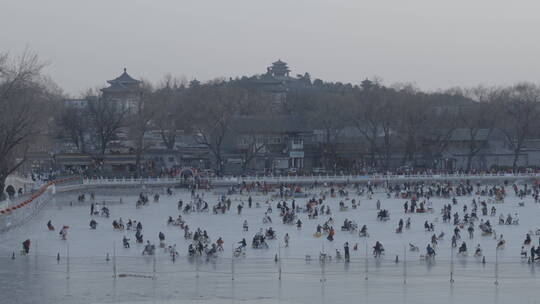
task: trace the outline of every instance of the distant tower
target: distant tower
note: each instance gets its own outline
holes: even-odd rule
[[[273,65],[267,67],[266,73],[259,75],[250,81],[261,91],[268,93],[272,96],[272,108],[277,112],[281,111],[286,101],[287,93],[289,86],[293,85],[299,80],[289,76],[290,70],[287,64],[279,59],[271,64]]]
[[[132,78],[127,72],[125,67],[122,74],[116,78],[112,80],[108,80],[109,86],[101,90],[105,99],[117,102],[123,107],[129,110],[135,106],[137,100],[141,98],[141,81]]]
[[[269,71],[271,75],[277,78],[285,78],[289,77],[290,70],[289,69],[287,63],[284,62],[279,59],[278,61],[274,62],[273,62],[271,67],[269,67]]]

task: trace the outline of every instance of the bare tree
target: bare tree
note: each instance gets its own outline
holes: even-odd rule
[[[357,101],[354,106],[354,113],[353,122],[368,144],[368,148],[370,157],[370,166],[376,166],[376,158],[378,153],[379,145],[378,138],[381,131],[379,117],[382,112],[378,85],[368,80],[364,80],[362,83],[362,91],[357,96]]]
[[[215,167],[218,174],[221,174],[224,162],[223,155],[223,144],[226,137],[230,130],[229,126],[232,117],[239,108],[239,100],[243,97],[241,90],[226,85],[214,84],[208,84],[204,85],[198,85],[194,87],[190,87],[188,98],[189,105],[194,116],[195,120],[193,125],[195,134],[195,139],[198,143],[207,147],[215,159]]]
[[[403,165],[410,164],[413,166],[417,166],[417,153],[420,149],[420,145],[424,136],[423,131],[429,127],[428,124],[432,108],[430,106],[429,100],[425,94],[416,91],[409,88],[403,88],[398,95],[398,104],[397,108],[399,112],[399,125],[397,134],[404,146],[404,155],[402,163]]]
[[[44,65],[39,61],[38,56],[27,49],[18,59],[12,59],[6,54],[0,54],[0,194],[4,191],[6,178],[24,163],[27,158],[27,153],[31,147],[33,140],[47,131],[47,124],[49,116],[46,111],[48,107],[47,103],[57,98],[42,82],[41,71]]]
[[[364,138],[368,145],[371,166],[376,166],[379,158],[381,160],[380,164],[387,170],[389,168],[392,155],[392,151],[394,147],[393,140],[397,124],[396,102],[396,98],[394,90],[383,87],[376,81],[364,80],[362,83],[362,89],[357,96],[357,101],[354,106],[354,116],[353,121],[355,125]]]
[[[261,152],[265,150],[267,142],[263,134],[259,134],[252,133],[248,134],[243,134],[238,136],[240,151],[240,155],[242,162],[242,172],[246,173],[250,164]]]
[[[154,106],[156,110],[153,124],[159,132],[163,143],[167,149],[172,150],[175,146],[179,132],[190,134],[194,117],[187,104],[187,90],[184,82],[175,79],[170,76],[166,76],[163,82],[152,95]]]
[[[427,119],[426,126],[421,135],[422,149],[426,163],[425,164],[427,168],[434,168],[437,164],[436,160],[440,159],[448,148],[458,125],[459,109],[454,105],[437,105],[434,100],[436,97],[432,95],[428,95],[431,104],[429,111],[429,115]]]
[[[505,136],[507,143],[513,149],[514,154],[512,166],[513,172],[517,171],[518,160],[526,139],[533,134],[534,127],[540,117],[540,88],[534,84],[524,83],[520,83],[508,88],[504,89],[498,97],[498,103],[506,114],[499,122],[499,128]]]
[[[492,101],[496,99],[498,94],[497,89],[483,87],[482,86],[464,90],[465,95],[476,102],[468,106],[463,106],[459,108],[458,121],[460,128],[465,130],[467,136],[466,140],[467,144],[467,159],[466,170],[471,170],[473,159],[484,149],[496,126],[499,116],[497,105]]]
[[[152,103],[152,96],[151,92],[152,90],[148,83],[143,83],[143,87],[140,98],[135,101],[134,108],[130,110],[130,114],[127,118],[129,129],[129,136],[133,141],[134,147],[133,151],[135,155],[136,177],[141,176],[141,162],[143,155],[152,144],[144,140],[146,135],[150,129],[152,120],[155,118],[157,109]]]
[[[325,159],[325,167],[329,169],[336,169],[338,160],[338,148],[340,144],[340,140],[343,131],[352,116],[350,110],[352,106],[352,95],[347,93],[339,92],[318,92],[311,96],[312,109],[307,114],[308,121],[312,121],[315,128],[320,128],[323,132],[324,138],[323,147],[323,156]]]
[[[396,131],[398,112],[397,114],[394,98],[394,92],[386,89],[382,93],[379,103],[377,114],[380,129],[382,133],[382,143],[380,144],[380,153],[383,167],[385,171],[389,170],[392,156],[392,151],[395,145],[394,140]]]
[[[107,149],[112,141],[117,138],[119,132],[124,125],[126,117],[128,113],[128,108],[114,100],[108,99],[98,95],[96,98],[89,98],[88,108],[90,127],[90,129],[93,135],[94,147],[98,158],[102,158],[104,156]]]
[[[252,91],[222,80],[216,80],[205,84],[193,83],[190,86],[189,91],[186,97],[186,110],[191,114],[192,124],[195,139],[198,143],[207,147],[214,158],[215,169],[221,174],[224,165],[223,152],[223,146],[227,137],[232,134],[231,121],[235,116],[250,115],[256,115],[265,113],[269,113],[271,105],[269,95],[263,92],[257,91]]]
[[[86,153],[87,148],[86,145],[86,139],[88,132],[89,125],[85,114],[87,113],[86,108],[81,109],[66,105],[62,105],[58,113],[58,117],[56,118],[58,134],[61,138],[68,138],[76,147],[81,153]]]

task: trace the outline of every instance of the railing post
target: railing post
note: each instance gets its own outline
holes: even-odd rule
[[[234,276],[235,272],[234,265],[234,244],[230,245],[232,246],[232,250],[231,265],[231,279],[233,282],[235,278]],[[198,267],[197,270],[198,272]]]
[[[321,266],[321,278],[320,280],[323,285],[326,281],[325,272],[325,266],[327,257],[328,256],[324,255],[322,261],[319,257],[319,261]],[[324,243],[323,246],[323,251],[322,251],[324,254]]]
[[[280,243],[278,248],[279,270],[279,276],[278,278],[281,282],[282,274],[282,270],[281,253],[281,245]]]
[[[367,236],[365,236],[365,280],[368,280],[368,249],[367,240]]]
[[[452,245],[451,247],[451,256],[450,273],[450,283],[453,284],[454,282],[454,267],[453,252],[454,247]]]
[[[196,277],[198,280],[199,276],[199,258],[197,255],[195,260],[196,266]]]
[[[37,271],[38,265],[38,240],[36,240],[35,243],[34,255],[35,257],[35,268]]]
[[[113,278],[117,279],[117,275],[116,258],[116,252],[115,243],[113,240]]]
[[[69,246],[69,242],[65,245],[67,245],[67,249],[66,266],[66,279],[70,279],[70,257]]]
[[[407,262],[406,251],[407,253],[406,246],[404,246],[404,251],[403,268],[403,274],[404,278],[403,279],[403,284],[406,284],[407,278],[407,268],[406,266]]]
[[[499,285],[498,278],[499,274],[498,273],[498,250],[499,252],[498,248],[496,248],[495,265],[495,280],[494,284],[498,286]],[[534,264],[534,261],[533,262]]]
[[[152,279],[155,280],[156,278],[156,257],[154,253],[153,258],[153,274]]]

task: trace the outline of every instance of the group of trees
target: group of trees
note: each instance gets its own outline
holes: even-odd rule
[[[485,139],[496,133],[502,134],[508,147],[514,152],[514,170],[528,138],[538,138],[538,123],[540,116],[540,87],[527,82],[505,87],[491,87],[459,88],[433,93],[423,92],[410,85],[383,86],[378,80],[366,80],[357,85],[326,82],[317,79],[312,81],[308,73],[299,77],[296,83],[287,88],[287,95],[277,109],[275,93],[262,91],[248,78],[229,80],[218,79],[203,83],[195,80],[188,83],[176,80],[169,76],[156,86],[143,82],[137,97],[130,100],[130,106],[123,106],[103,96],[100,90],[89,91],[83,98],[88,101],[84,107],[65,106],[61,91],[48,79],[42,75],[43,64],[34,53],[26,52],[16,59],[5,54],[0,54],[0,193],[4,186],[5,178],[23,163],[29,150],[41,141],[53,138],[67,139],[82,153],[100,160],[110,150],[111,144],[120,139],[130,143],[132,153],[136,155],[138,175],[143,157],[149,146],[145,136],[150,130],[159,134],[163,145],[169,149],[174,149],[179,134],[189,135],[198,144],[207,147],[217,170],[221,171],[224,161],[224,143],[232,136],[242,137],[243,145],[239,151],[244,169],[265,145],[264,132],[271,133],[273,117],[285,114],[300,118],[310,130],[318,130],[324,139],[319,143],[327,167],[335,166],[342,146],[353,129],[362,140],[362,153],[367,165],[385,169],[393,167],[397,154],[402,164],[432,166],[437,158],[445,152],[458,132],[465,139],[469,168],[473,160],[485,147]],[[237,116],[250,116],[259,121],[259,128],[247,131],[232,123]]]
[[[192,136],[195,142],[208,148],[217,171],[222,171],[225,140],[231,136],[242,136],[242,149],[238,150],[244,169],[266,143],[260,139],[261,131],[236,130],[231,122],[234,117],[245,115],[256,117],[263,124],[273,119],[274,115],[291,114],[302,119],[310,129],[320,131],[324,138],[319,147],[324,157],[324,165],[330,168],[335,167],[339,155],[339,149],[348,139],[343,137],[346,131],[355,130],[362,140],[364,159],[368,166],[386,169],[401,165],[432,167],[449,147],[450,142],[459,140],[458,135],[466,145],[468,170],[474,159],[485,147],[486,140],[497,131],[505,136],[507,145],[514,151],[514,169],[526,139],[536,136],[537,122],[540,115],[540,88],[534,84],[524,83],[506,87],[491,87],[457,88],[443,92],[429,93],[423,92],[410,85],[383,86],[379,81],[364,80],[360,85],[348,85],[311,81],[288,91],[286,100],[278,109],[272,107],[274,95],[253,88],[247,80],[215,80],[204,83],[193,81],[189,84],[168,77],[156,87],[143,83],[140,96],[129,111],[95,93],[88,97],[89,105],[84,111],[66,107],[57,120],[64,133],[82,153],[104,155],[110,143],[119,138],[129,139],[139,167],[142,157],[148,146],[143,137],[150,129],[159,132],[164,146],[173,150],[179,131]]]
[[[316,129],[323,130],[326,164],[334,164],[338,155],[336,151],[341,143],[349,139],[343,137],[352,126],[361,136],[365,149],[366,161],[369,166],[385,169],[391,168],[392,157],[399,159],[399,165],[404,165],[432,167],[437,159],[448,149],[451,142],[461,142],[467,152],[467,170],[471,169],[472,161],[486,146],[487,142],[495,132],[503,135],[506,146],[511,148],[514,154],[513,167],[515,171],[526,139],[539,137],[540,99],[540,87],[530,83],[522,83],[506,87],[492,87],[456,88],[443,92],[427,93],[419,90],[410,85],[396,85],[388,88],[376,81],[365,80],[358,86],[350,86],[326,84],[324,92],[318,89],[304,89],[289,95],[290,108],[299,115],[303,115]]]
[[[139,175],[143,155],[149,146],[144,136],[151,130],[159,133],[163,145],[168,149],[174,149],[178,135],[190,135],[195,143],[205,146],[212,155],[217,170],[220,171],[223,164],[223,147],[225,139],[235,131],[230,124],[233,117],[240,115],[257,115],[270,114],[270,105],[267,94],[247,89],[235,84],[221,80],[215,80],[204,83],[193,81],[187,84],[167,76],[164,81],[155,87],[146,82],[142,83],[138,97],[131,99],[129,104],[104,96],[100,90],[90,91],[84,98],[88,104],[83,107],[76,107],[65,103],[57,116],[57,135],[70,141],[81,153],[89,155],[98,160],[102,159],[114,141],[123,140],[130,143],[131,152],[136,156],[137,175]]]
[[[20,57],[13,57],[6,53],[0,55],[0,194],[4,192],[6,178],[17,169],[26,161],[28,153],[33,145],[42,145],[49,135],[51,123],[51,115],[61,96],[59,89],[47,78],[42,75],[43,63],[39,60],[37,55],[29,51],[25,51]]]

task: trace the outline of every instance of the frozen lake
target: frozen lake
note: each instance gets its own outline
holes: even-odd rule
[[[317,225],[325,223],[329,215],[310,220],[305,212],[298,215],[304,224],[302,229],[282,224],[276,208],[277,199],[252,193],[253,201],[261,203],[261,208],[247,208],[247,195],[231,195],[232,208],[227,214],[193,213],[183,216],[192,231],[198,227],[207,231],[212,241],[223,237],[225,250],[213,261],[187,259],[187,246],[192,242],[183,238],[183,229],[166,225],[167,217],[178,215],[177,200],[191,201],[190,192],[176,189],[173,196],[161,195],[159,204],[151,202],[139,210],[134,207],[140,189],[122,190],[96,190],[96,201],[116,201],[110,204],[111,218],[93,217],[99,224],[96,230],[89,230],[89,201],[77,203],[77,193],[59,193],[37,216],[24,226],[0,235],[0,303],[131,303],[139,301],[143,303],[334,303],[364,302],[369,303],[506,303],[519,297],[526,303],[536,303],[536,289],[540,280],[534,266],[520,259],[520,252],[526,232],[540,228],[540,206],[529,196],[524,199],[525,207],[518,207],[519,199],[508,186],[504,204],[495,204],[498,216],[479,217],[492,222],[497,233],[505,235],[506,247],[498,252],[496,265],[496,239],[482,235],[477,228],[472,240],[463,229],[461,234],[469,249],[468,257],[452,256],[450,240],[454,226],[450,223],[442,223],[440,211],[443,205],[451,203],[451,199],[431,198],[435,213],[403,214],[404,199],[386,197],[383,189],[377,189],[373,199],[353,194],[354,190],[350,186],[348,198],[327,198],[325,203],[331,206],[336,230],[335,241],[312,237]],[[173,262],[167,253],[158,247],[155,258],[141,255],[144,246],[135,243],[134,231],[114,231],[111,222],[118,218],[142,221],[144,239],[157,244],[159,231],[165,234],[167,244],[176,244],[180,256]],[[268,241],[270,249],[247,249],[246,257],[232,258],[232,248],[244,237],[249,243],[258,229],[271,227],[277,231],[278,239]],[[436,261],[427,262],[420,259],[433,233],[424,231],[425,220],[435,223],[435,233],[445,232],[445,238],[438,243]],[[351,244],[351,263],[335,260],[322,264],[316,259],[322,249],[333,255],[336,249],[342,251],[345,241]],[[370,237],[366,239],[339,229],[345,218],[367,225]],[[520,225],[496,225],[500,212],[505,214],[519,212]],[[392,216],[386,223],[376,220],[376,203],[379,199]],[[452,210],[463,216],[463,205],[470,207],[473,196],[459,196]],[[371,248],[377,240],[383,243],[387,254],[380,259],[373,259]],[[400,234],[395,233],[398,221],[411,216],[412,227]],[[273,224],[264,224],[262,220],[267,200],[271,200]],[[28,238],[32,240],[30,256],[20,256],[21,243]],[[482,246],[486,264],[471,254],[478,243]],[[58,237],[58,228],[64,225],[70,226],[67,242]],[[211,192],[201,192],[212,207],[219,197]],[[126,249],[121,246],[124,234],[131,239],[131,248]],[[349,206],[349,211],[340,212],[338,205],[341,199]],[[290,235],[290,246],[284,249],[283,238],[286,232]],[[236,207],[243,200],[246,204],[241,215],[237,215]],[[407,251],[409,242],[420,247],[420,252]],[[361,202],[358,209],[350,209],[352,198]],[[307,191],[317,196],[328,188],[319,188]],[[242,232],[242,222],[247,219],[250,227],[248,232]],[[45,224],[50,219],[57,231],[48,231]],[[531,234],[533,247],[538,245],[538,236]],[[295,203],[305,205],[307,198],[297,198]],[[151,194],[164,190],[146,189],[152,202]],[[113,278],[114,270],[128,277]],[[281,262],[276,264],[274,257],[280,250]],[[450,285],[450,272],[456,281]],[[358,243],[358,251],[352,250],[354,243]],[[310,255],[313,259],[306,262],[305,255]],[[499,285],[495,285],[497,267]],[[366,243],[370,250],[366,258]],[[394,262],[397,254],[400,262]]]

